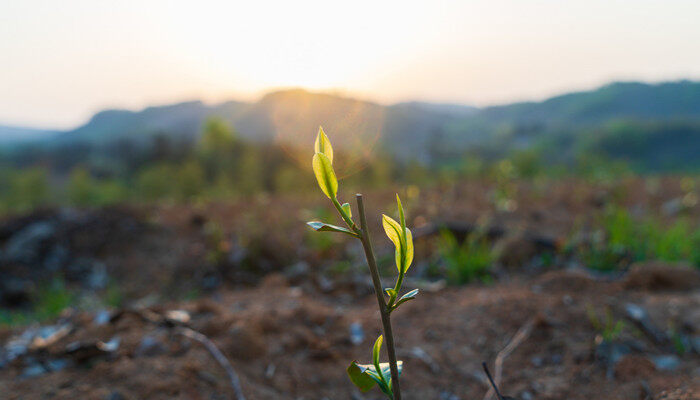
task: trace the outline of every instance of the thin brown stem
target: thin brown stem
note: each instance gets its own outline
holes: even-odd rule
[[[401,396],[398,369],[395,350],[389,310],[383,296],[383,291],[378,269],[371,242],[369,230],[367,224],[362,195],[358,193],[356,196],[358,211],[360,217],[361,231],[360,239],[363,245],[366,257],[371,274],[383,326],[384,339],[386,343],[391,373],[392,383],[392,391],[394,395],[394,400],[401,400]]]

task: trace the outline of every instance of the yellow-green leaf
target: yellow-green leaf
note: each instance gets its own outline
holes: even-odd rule
[[[400,225],[403,229],[404,228],[406,227],[404,210],[403,209],[402,204],[401,202],[398,194],[396,194],[397,203],[400,217]]]
[[[379,362],[380,352],[383,342],[383,335],[380,335],[376,340],[374,345],[372,354],[373,358],[373,362],[375,366],[379,367]]]
[[[404,274],[408,269],[413,261],[414,255],[414,248],[412,236],[412,233],[408,227],[405,231],[406,253],[405,261]]]
[[[330,141],[324,132],[322,127],[320,127],[315,141],[315,153],[322,153],[326,155],[331,163],[332,165],[333,159],[333,149],[331,145]]]
[[[400,249],[401,245],[400,232],[400,226],[394,219],[384,214],[382,216],[382,223],[386,234],[396,247]]]
[[[337,194],[338,184],[331,162],[327,156],[323,153],[316,153],[313,157],[313,169],[319,185],[322,191],[331,199],[335,198]]]
[[[396,264],[399,271],[406,272],[412,262],[414,255],[414,250],[411,229],[405,228],[404,235],[401,235],[401,225],[396,221],[384,214],[382,220],[385,232],[389,238],[394,244],[396,248],[395,253]],[[405,244],[405,257],[402,263],[402,240]]]

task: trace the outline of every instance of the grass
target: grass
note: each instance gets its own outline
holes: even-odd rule
[[[55,279],[39,286],[37,291],[32,296],[32,305],[31,309],[22,311],[10,310],[0,310],[0,326],[12,326],[25,325],[34,322],[42,322],[56,317],[65,309],[69,307],[75,300],[75,295],[66,287],[65,282],[61,279]]]
[[[663,223],[656,217],[634,218],[626,209],[619,207],[610,207],[602,216],[600,229],[593,237],[592,243],[587,247],[579,249],[579,256],[589,268],[604,271],[614,270],[636,261],[655,260],[672,262],[687,261],[700,268],[700,228],[692,226],[686,219],[680,218],[668,225]]]
[[[596,331],[600,334],[604,341],[611,342],[620,338],[626,328],[625,322],[622,320],[615,320],[612,312],[610,308],[605,308],[604,316],[600,317],[590,305],[587,309],[587,312],[589,321]]]
[[[494,260],[494,255],[490,245],[480,234],[476,233],[470,234],[461,244],[451,232],[444,230],[440,234],[437,245],[437,250],[440,261],[443,263],[445,273],[449,282],[453,284],[465,284],[478,279],[484,281],[489,279],[488,271]]]

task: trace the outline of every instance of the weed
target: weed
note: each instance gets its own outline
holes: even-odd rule
[[[7,326],[24,325],[33,322],[41,322],[58,316],[62,311],[70,306],[75,301],[75,295],[66,287],[65,282],[61,279],[54,279],[39,286],[37,290],[33,295],[31,299],[33,304],[30,310],[18,311],[0,310],[0,326]]]
[[[477,279],[483,280],[488,279],[488,271],[491,266],[494,259],[493,252],[490,245],[484,237],[477,233],[472,233],[460,244],[457,238],[449,230],[442,230],[437,245],[437,250],[440,260],[444,265],[445,273],[449,282],[456,284],[464,284]]]
[[[649,260],[670,261],[688,261],[700,267],[700,228],[692,228],[687,220],[679,219],[669,225],[665,225],[656,218],[650,217],[642,219],[635,219],[625,208],[611,207],[606,211],[601,220],[601,228],[593,236],[589,246],[579,249],[579,256],[589,267],[598,270],[608,271],[616,269],[630,262]]]
[[[625,322],[622,320],[615,320],[611,310],[608,306],[604,311],[604,315],[601,319],[591,305],[587,309],[588,318],[590,323],[602,338],[605,342],[611,342],[620,338],[626,328]]]

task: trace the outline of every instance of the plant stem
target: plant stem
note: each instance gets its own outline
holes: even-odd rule
[[[394,400],[401,400],[401,396],[398,369],[395,351],[394,342],[390,318],[390,314],[384,299],[382,287],[378,269],[371,242],[369,230],[367,224],[362,195],[356,194],[357,205],[360,218],[361,230],[360,240],[362,242],[368,264],[371,274],[383,326],[384,338],[386,342],[392,381],[392,391],[394,396]]]

